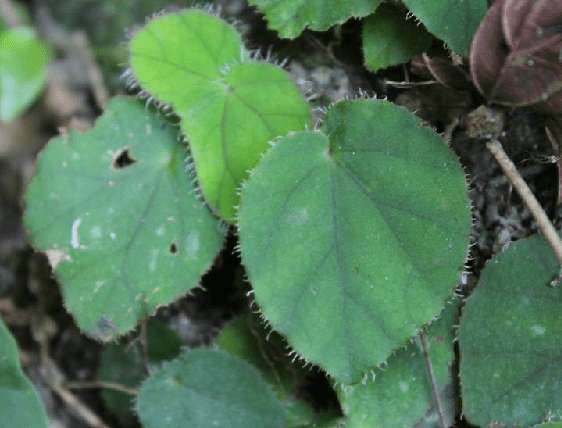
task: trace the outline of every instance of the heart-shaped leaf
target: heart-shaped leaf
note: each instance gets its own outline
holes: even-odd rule
[[[65,136],[53,139],[39,157],[37,172],[27,191],[27,209],[25,223],[33,243],[48,255],[62,286],[66,306],[74,315],[81,330],[100,339],[110,339],[133,328],[139,319],[150,315],[157,306],[168,304],[196,286],[201,275],[208,268],[222,245],[223,234],[208,208],[199,200],[185,161],[185,149],[177,140],[177,132],[170,124],[146,110],[142,103],[124,99],[113,99],[94,129],[81,134],[72,130]]]
[[[487,0],[403,0],[408,8],[426,27],[430,32],[445,42],[456,53],[460,55],[467,55],[469,51],[471,40],[487,10]]]
[[[505,426],[520,426],[525,427],[540,423],[550,412],[555,415],[562,412],[562,383],[559,376],[562,371],[562,324],[560,320],[560,310],[562,306],[562,287],[551,287],[550,283],[561,269],[556,258],[543,236],[537,236],[517,242],[487,264],[481,275],[478,287],[469,298],[464,308],[459,331],[461,358],[460,372],[463,402],[463,412],[472,424],[488,427],[491,421],[496,421]]]
[[[130,42],[132,72],[143,88],[161,101],[172,105],[176,114],[182,118],[181,126],[189,140],[199,182],[206,201],[217,214],[228,221],[233,221],[236,207],[239,203],[238,186],[247,176],[247,171],[254,168],[263,153],[269,146],[269,141],[292,130],[301,130],[310,124],[311,116],[309,107],[290,76],[280,68],[264,62],[245,62],[248,56],[235,30],[218,18],[198,10],[187,10],[179,13],[161,16],[153,20],[143,29],[137,32]]]
[[[18,351],[16,342],[1,319],[0,320],[0,426],[14,428],[46,428],[48,424],[46,412],[37,392],[29,380],[22,371],[18,356]]]
[[[420,337],[416,337],[408,346],[399,350],[387,360],[384,369],[376,369],[372,377],[363,383],[351,386],[340,385],[338,389],[341,404],[347,416],[346,428],[373,427],[398,428],[409,427],[439,427],[431,380]],[[454,359],[453,344],[454,337],[453,326],[458,322],[458,299],[447,306],[438,320],[433,322],[425,333],[428,352],[434,373],[435,380],[444,410],[447,426],[452,424],[456,412],[453,375],[451,371],[451,365]]]
[[[286,426],[286,418],[282,406],[275,398],[269,386],[250,365],[239,359],[222,352],[206,349],[196,349],[184,352],[178,359],[171,362],[154,373],[143,383],[137,398],[137,410],[144,428],[156,428],[213,427],[222,428],[281,428]]]
[[[290,1],[282,0],[250,0],[249,3],[259,8],[265,15],[270,28],[277,31],[282,38],[296,38],[307,27],[313,30],[323,31],[334,25],[343,23],[352,17],[360,18],[373,12],[385,0],[294,0]]]
[[[427,322],[441,310],[458,281],[468,247],[471,218],[464,175],[457,159],[437,134],[422,126],[419,119],[405,110],[381,100],[340,101],[326,116],[322,132],[302,132],[282,138],[262,160],[244,187],[239,220],[239,229],[242,258],[254,289],[257,302],[274,328],[286,336],[290,344],[306,359],[323,367],[340,382],[348,384],[358,382],[366,371],[386,360],[393,349],[401,346]]]

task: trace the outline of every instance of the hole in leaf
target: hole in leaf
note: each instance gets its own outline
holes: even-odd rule
[[[178,250],[175,242],[172,242],[169,247],[169,252],[174,255],[175,254],[176,254]]]
[[[115,169],[121,169],[133,164],[137,162],[137,160],[131,157],[129,154],[130,147],[125,147],[118,151],[115,155],[112,162],[112,167]]]

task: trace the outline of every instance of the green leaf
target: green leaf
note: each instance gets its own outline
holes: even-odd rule
[[[34,29],[27,27],[20,27],[6,30],[0,33],[0,121],[9,122],[25,110],[37,97],[45,85],[46,77],[46,67],[52,55],[50,47],[42,41],[36,39]]]
[[[97,373],[97,380],[116,383],[136,389],[147,375],[145,358],[139,340],[132,344],[130,338],[111,344],[103,351]],[[146,325],[146,343],[148,363],[152,365],[160,364],[164,361],[175,358],[181,353],[181,347],[187,344],[177,333],[166,326],[150,318]],[[117,415],[121,423],[128,426],[132,425],[135,421],[133,397],[123,392],[109,389],[102,390],[102,396],[108,408]]]
[[[238,187],[269,146],[268,142],[293,130],[300,130],[310,125],[311,116],[309,107],[293,81],[285,71],[271,64],[260,62],[247,62],[248,56],[235,29],[217,18],[199,10],[187,10],[177,14],[164,15],[152,21],[134,36],[130,43],[132,73],[144,89],[163,102],[171,104],[175,112],[182,118],[181,127],[189,140],[199,182],[205,199],[213,211],[229,222],[234,220],[236,207],[239,203]]]
[[[420,426],[436,428],[440,427],[435,408],[430,375],[419,336],[406,347],[399,350],[387,360],[384,369],[376,369],[373,374],[365,383],[350,386],[340,385],[338,390],[341,404],[347,416],[345,428],[374,427],[397,428]],[[428,349],[437,385],[445,412],[447,427],[452,424],[455,414],[454,380],[450,368],[454,358],[453,345],[454,336],[453,325],[457,323],[458,299],[452,304],[448,305],[439,319],[433,322],[425,333]]]
[[[378,7],[375,13],[365,19],[363,25],[363,48],[366,66],[373,71],[390,66],[407,62],[414,56],[427,50],[431,43],[432,37],[422,25],[418,24],[412,19],[406,19],[403,13],[396,6],[386,3]]]
[[[282,406],[275,398],[270,388],[254,369],[243,361],[222,352],[205,349],[198,349],[185,352],[177,359],[171,362],[154,373],[143,383],[137,398],[137,409],[143,426],[147,428],[181,428],[185,427],[214,428],[274,428],[286,426],[286,418]]]
[[[410,10],[425,26],[430,32],[442,40],[456,53],[462,56],[468,54],[472,38],[487,11],[487,0],[404,0],[404,2]]]
[[[16,341],[11,335],[9,331],[0,318],[0,426],[14,428],[46,428],[48,424],[46,411],[35,389],[32,384],[22,371],[19,361]]]
[[[340,101],[326,116],[322,132],[301,132],[281,139],[263,159],[244,187],[239,222],[241,252],[258,304],[269,321],[306,360],[318,364],[339,381],[346,384],[358,382],[367,371],[385,361],[392,350],[402,345],[443,308],[459,279],[467,251],[471,218],[464,175],[457,159],[437,134],[421,126],[421,121],[407,111],[381,100]]]
[[[309,371],[302,367],[302,363],[291,361],[287,356],[287,344],[274,332],[266,332],[264,326],[257,318],[257,314],[248,314],[237,318],[224,328],[217,340],[217,345],[230,354],[240,357],[256,368],[273,389],[278,400],[282,403],[288,419],[288,426],[292,427],[315,426],[331,422],[336,426],[341,416],[332,412],[316,412],[311,403],[299,397],[301,388]]]
[[[560,270],[556,257],[542,236],[535,236],[526,240],[516,242],[488,263],[481,275],[479,285],[469,298],[464,309],[459,332],[461,359],[460,371],[463,402],[463,412],[472,424],[486,426],[493,420],[507,426],[518,425],[524,427],[542,422],[549,412],[555,415],[562,412],[562,383],[559,378],[562,371],[562,325],[560,321],[560,310],[562,299],[562,287],[551,287],[550,282]]]
[[[82,134],[72,130],[65,136],[53,139],[40,156],[36,175],[27,191],[27,208],[25,223],[33,243],[49,256],[62,287],[66,306],[73,313],[81,330],[99,339],[108,340],[133,328],[139,319],[150,315],[157,307],[174,301],[198,283],[200,276],[210,265],[222,244],[223,234],[210,212],[198,198],[185,159],[185,148],[177,141],[176,129],[137,102],[125,99],[113,99],[94,128]]]
[[[311,30],[323,31],[334,25],[343,23],[353,17],[360,18],[373,12],[385,0],[260,0],[250,0],[249,3],[257,7],[265,14],[269,28],[278,31],[280,37],[294,39],[308,26]]]

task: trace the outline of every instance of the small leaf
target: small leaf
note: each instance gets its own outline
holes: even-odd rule
[[[94,128],[82,134],[70,130],[66,136],[53,139],[39,157],[37,172],[27,191],[27,208],[25,223],[33,243],[46,252],[61,284],[66,305],[83,331],[99,339],[108,340],[133,328],[139,319],[150,315],[156,307],[174,301],[198,283],[199,278],[210,265],[222,244],[223,234],[209,211],[197,197],[185,159],[184,147],[178,142],[176,132],[172,126],[145,109],[144,105],[125,99],[113,99]]]
[[[387,360],[384,369],[376,369],[364,383],[351,386],[341,385],[338,391],[343,409],[347,416],[346,428],[357,428],[366,426],[392,428],[415,427],[439,428],[439,422],[435,409],[435,403],[428,368],[420,338],[416,337],[408,346],[399,350]],[[436,381],[446,413],[446,422],[451,425],[455,415],[455,397],[453,391],[454,380],[451,371],[451,365],[454,358],[453,345],[454,336],[453,325],[457,323],[458,299],[452,304],[448,305],[438,320],[433,322],[425,334]]]
[[[116,343],[111,343],[102,353],[100,363],[98,367],[97,380],[102,381],[107,381],[134,388],[138,387],[143,379],[147,376],[147,369],[140,342],[136,341],[132,347],[130,338]],[[164,361],[174,359],[181,353],[181,347],[185,345],[185,341],[174,331],[150,318],[146,325],[146,338],[147,356],[149,364],[154,365],[160,364]],[[123,392],[109,389],[104,389],[101,396],[110,410],[116,414],[122,424],[129,426],[135,422],[133,397]]]
[[[46,411],[35,389],[32,384],[22,371],[19,361],[16,341],[11,335],[9,331],[0,318],[0,427],[19,428],[46,428],[48,424]]]
[[[202,11],[187,10],[177,14],[165,15],[153,20],[130,41],[131,69],[143,88],[161,101],[172,105],[176,114],[182,118],[181,126],[189,140],[199,182],[206,200],[214,212],[231,223],[235,216],[235,207],[239,205],[238,187],[247,177],[247,171],[255,167],[262,154],[269,146],[269,141],[290,131],[303,129],[311,123],[310,109],[290,76],[280,68],[264,62],[244,62],[248,55],[241,43],[240,37],[233,28],[219,19]]]
[[[473,424],[487,427],[492,420],[507,426],[518,425],[524,427],[540,423],[550,411],[555,415],[562,411],[562,384],[559,377],[562,372],[562,353],[560,347],[562,340],[562,325],[560,321],[560,310],[562,299],[562,287],[550,287],[550,282],[559,272],[560,267],[552,251],[542,236],[535,236],[526,240],[516,242],[501,254],[490,261],[482,272],[479,285],[469,298],[464,309],[459,332],[459,340],[461,356],[460,372],[464,415]]]
[[[468,54],[472,38],[485,14],[487,10],[487,0],[403,0],[408,8],[425,26],[430,32],[442,40],[456,53],[462,56]]]
[[[137,410],[144,428],[217,427],[215,428],[278,428],[286,426],[286,418],[282,406],[275,398],[270,388],[252,367],[241,360],[225,353],[206,349],[196,349],[182,353],[180,357],[161,368],[144,381],[137,398]]]
[[[384,0],[258,0],[250,0],[249,3],[259,8],[265,15],[269,28],[278,31],[279,37],[294,39],[308,26],[311,30],[323,31],[334,25],[343,23],[353,17],[360,18],[372,13]]]
[[[9,122],[24,111],[37,97],[45,85],[46,77],[46,67],[51,57],[51,49],[46,43],[37,39],[34,30],[28,26],[4,30],[0,34],[0,121]]]
[[[365,19],[363,25],[363,48],[366,66],[373,71],[393,65],[401,64],[407,62],[415,55],[428,49],[432,41],[432,37],[423,26],[418,24],[412,19],[407,20],[402,12],[396,6],[386,3],[378,7],[376,12]]]
[[[290,344],[307,360],[320,365],[339,381],[346,384],[358,382],[366,371],[386,360],[392,350],[401,346],[427,322],[441,310],[459,279],[468,246],[471,220],[464,174],[455,156],[435,133],[421,126],[420,120],[404,110],[381,100],[341,101],[326,115],[322,132],[301,132],[281,139],[262,160],[243,189],[242,204],[239,216],[239,229],[242,257],[255,293],[256,301],[274,328],[287,337]]]

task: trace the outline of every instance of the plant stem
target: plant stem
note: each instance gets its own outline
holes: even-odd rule
[[[562,242],[557,232],[526,183],[518,172],[515,166],[503,149],[501,143],[497,140],[492,140],[487,143],[487,147],[494,156],[512,185],[513,185],[525,204],[532,214],[539,228],[554,252],[561,266],[562,266]]]
[[[436,382],[432,365],[430,358],[425,335],[423,331],[420,331],[419,335],[422,343],[423,352],[427,363],[435,404],[439,419],[440,424],[442,428],[448,428],[448,426],[445,422],[445,420],[442,407],[438,389]]]

